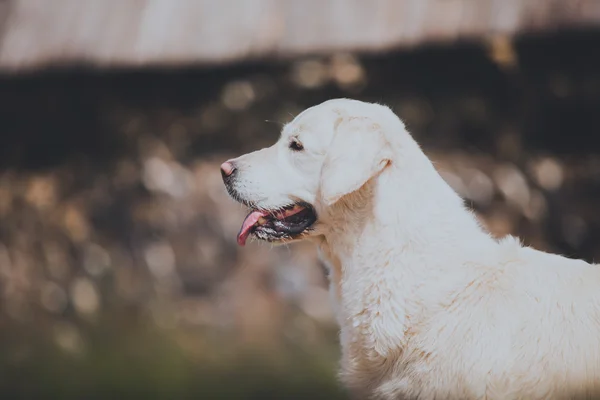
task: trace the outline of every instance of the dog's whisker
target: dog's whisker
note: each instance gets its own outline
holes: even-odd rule
[[[264,122],[277,124],[283,127],[284,125],[285,127],[285,123],[279,121],[269,120],[264,120],[266,121]]]

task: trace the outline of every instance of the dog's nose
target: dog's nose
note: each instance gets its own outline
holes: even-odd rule
[[[227,161],[222,164],[221,165],[221,173],[224,179],[232,175],[235,171],[235,166],[232,162],[228,161]]]

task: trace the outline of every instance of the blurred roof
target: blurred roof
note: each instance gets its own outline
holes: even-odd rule
[[[461,39],[481,39],[495,34],[506,35],[597,25],[600,21],[600,1],[596,0],[270,0],[99,0],[5,0],[0,3],[0,71],[37,68],[53,64],[86,63],[99,66],[179,65],[224,63],[259,57],[287,56],[328,51],[373,51],[418,45],[430,42],[449,42]]]

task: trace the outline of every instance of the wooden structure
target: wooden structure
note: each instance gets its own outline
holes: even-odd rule
[[[333,51],[377,51],[432,42],[480,39],[496,34],[510,36],[521,33],[542,32],[564,28],[600,25],[600,0],[51,0],[0,0],[0,71],[6,71],[39,68],[54,64],[84,63],[102,67],[154,65],[179,65],[223,63],[262,57],[281,57]]]

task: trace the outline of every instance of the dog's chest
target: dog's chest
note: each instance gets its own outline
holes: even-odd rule
[[[341,304],[337,307],[341,316],[340,321],[342,333],[341,337],[343,349],[348,358],[368,364],[379,363],[383,360],[397,357],[402,351],[406,344],[406,333],[410,323],[410,311],[411,307],[406,297],[411,295],[409,289],[399,284],[399,277],[395,276],[392,269],[366,267],[361,269],[345,270],[340,283],[340,293],[338,297]]]
[[[402,267],[406,260],[388,254],[380,255],[386,257],[385,261],[378,260],[377,256],[359,257],[355,253],[352,260],[333,257],[322,249],[321,256],[326,260],[330,270],[330,286],[337,318],[341,329],[342,363],[342,376],[347,386],[359,391],[379,385],[391,379],[398,381],[410,369],[411,376],[430,374],[425,366],[413,368],[416,364],[422,364],[418,359],[427,356],[419,349],[413,349],[409,339],[418,331],[419,317],[423,312],[422,293],[419,292],[419,280],[424,278],[416,274],[405,275],[406,269]],[[414,379],[404,382],[407,392],[414,383]]]
[[[359,353],[371,358],[386,357],[390,351],[395,351],[402,346],[407,326],[411,305],[407,298],[414,298],[411,282],[402,274],[402,270],[392,265],[389,258],[385,261],[378,260],[376,256],[367,256],[359,257],[355,254],[353,260],[343,260],[332,255],[327,247],[321,247],[321,257],[329,264],[330,274],[330,287],[339,324],[342,332],[342,345],[344,350]]]

